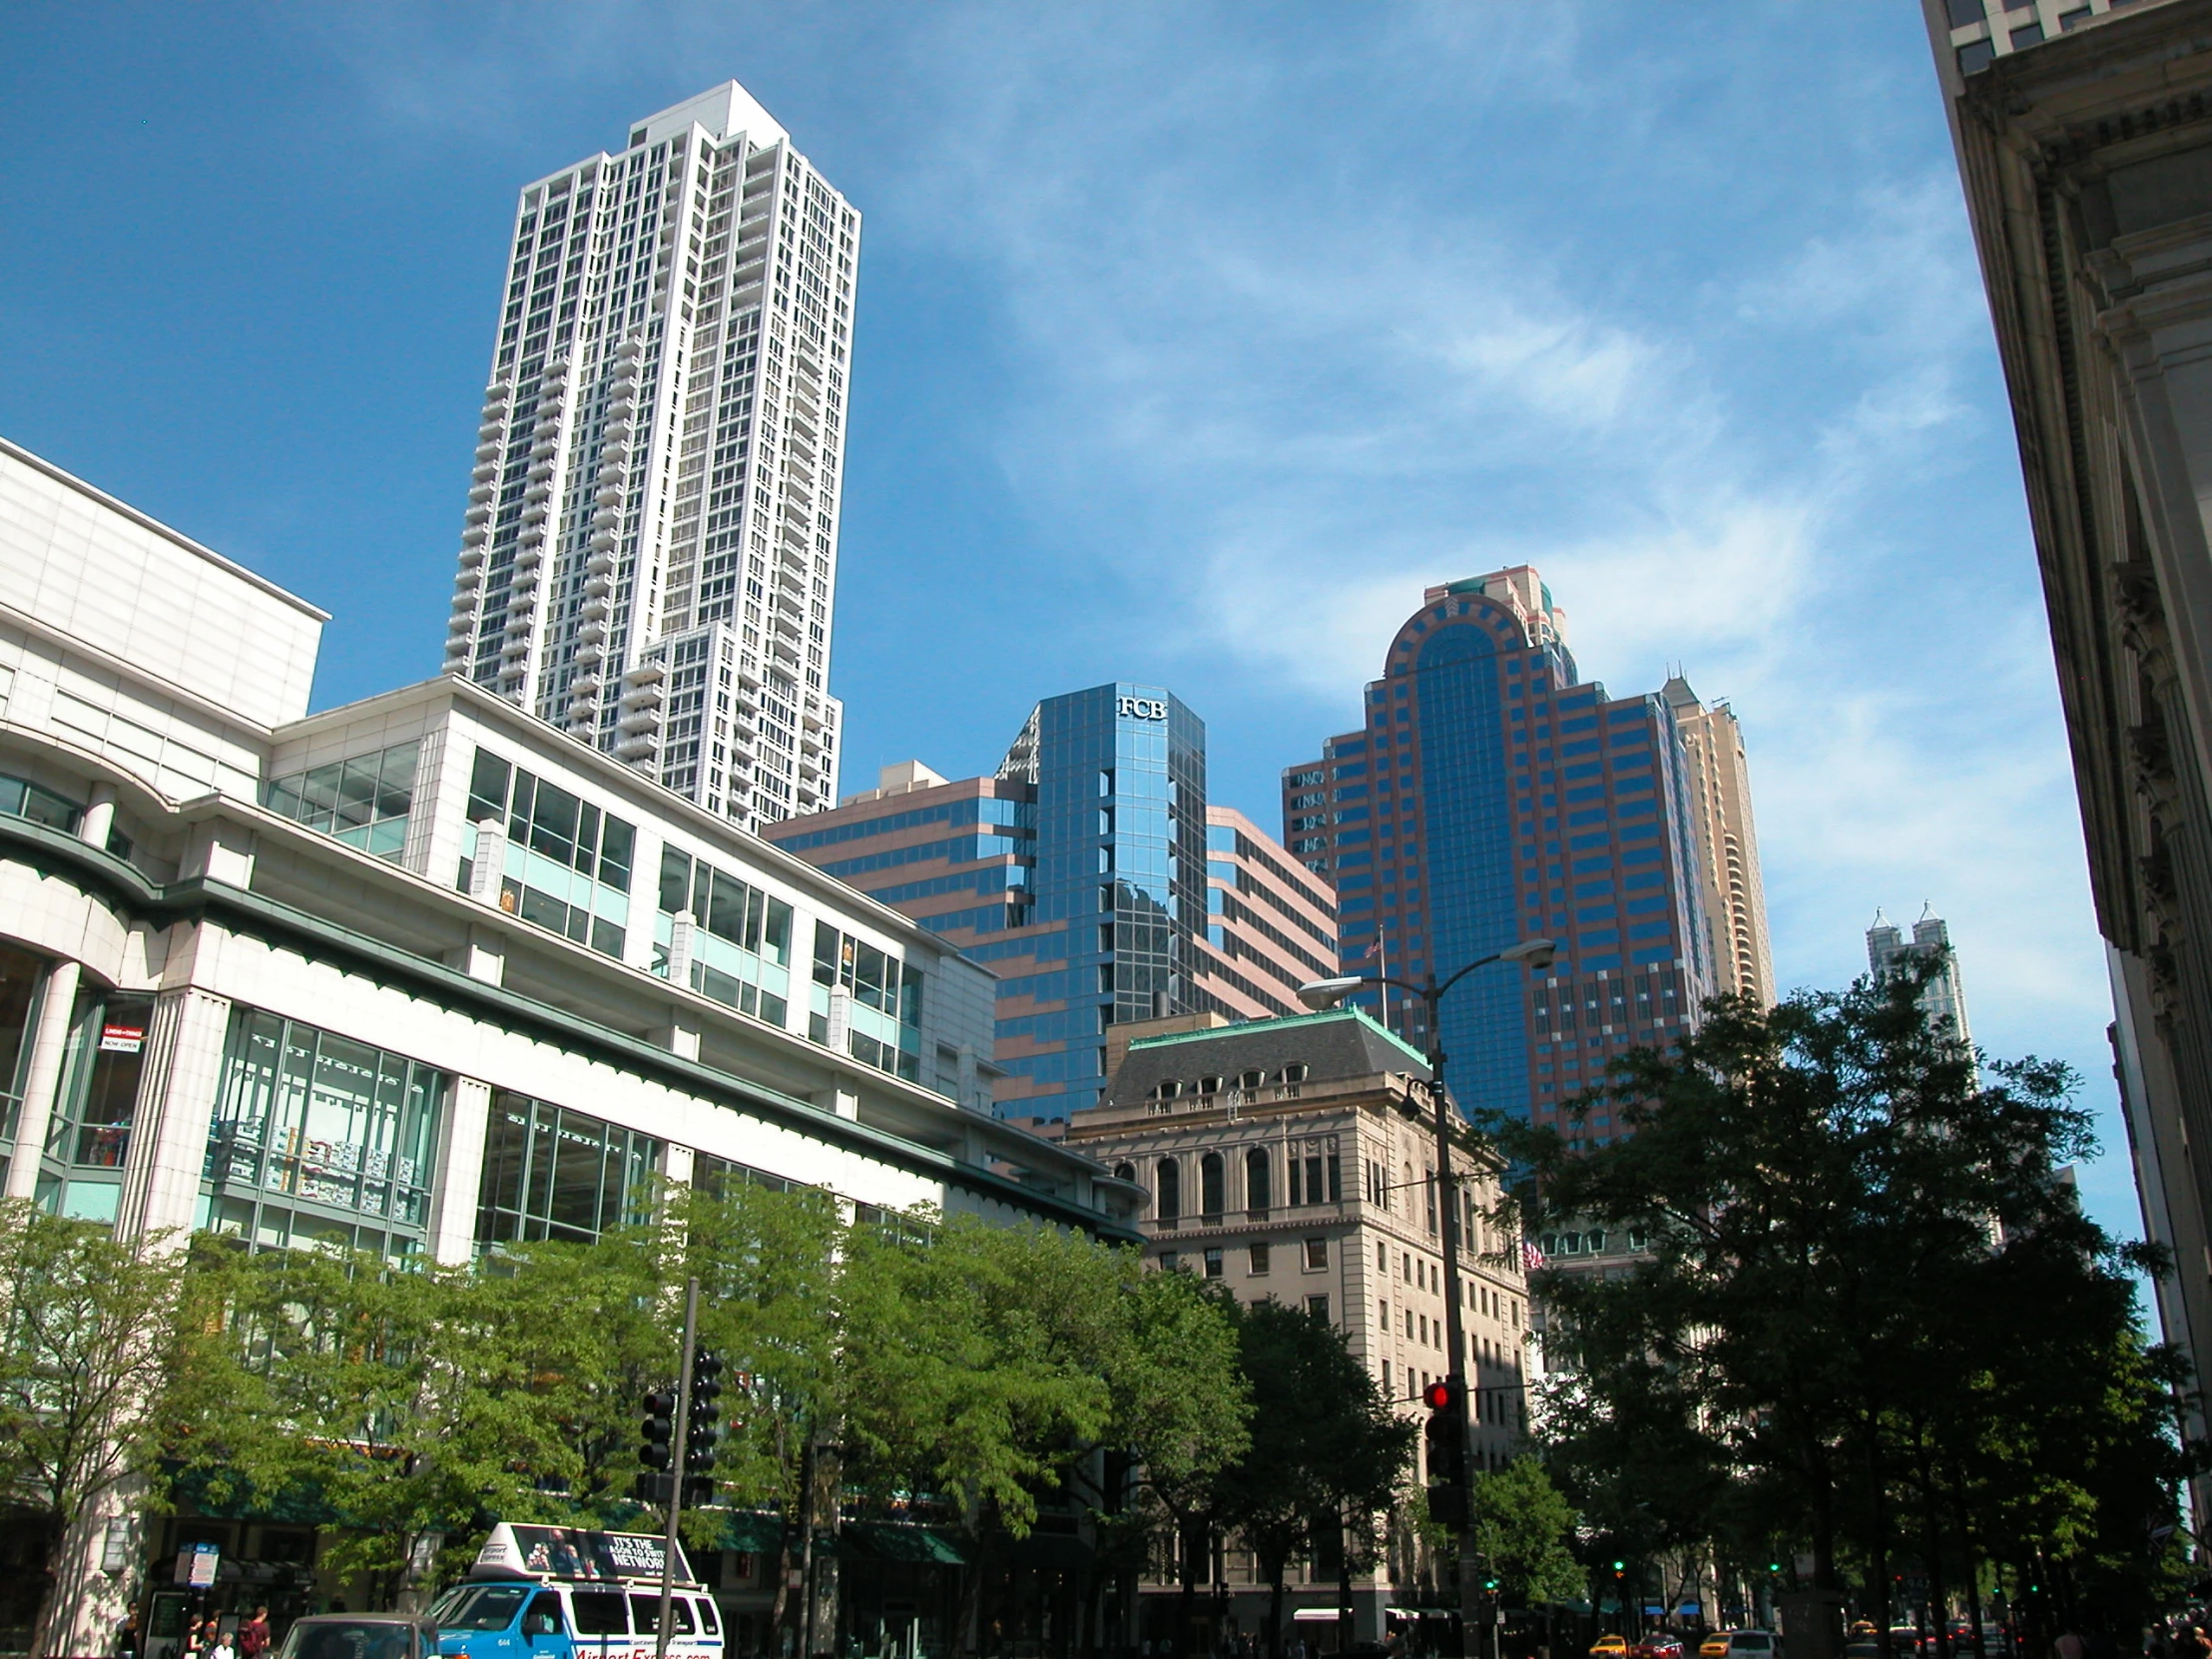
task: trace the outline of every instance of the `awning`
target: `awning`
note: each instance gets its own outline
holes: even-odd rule
[[[878,1559],[941,1565],[964,1565],[967,1559],[955,1540],[941,1532],[912,1524],[872,1521],[846,1521],[837,1535],[838,1553],[872,1557]]]
[[[1297,1608],[1293,1613],[1294,1622],[1338,1622],[1347,1614],[1335,1608]]]
[[[755,1554],[773,1553],[781,1547],[785,1533],[785,1524],[781,1515],[773,1512],[731,1510],[722,1512],[723,1528],[705,1547]]]

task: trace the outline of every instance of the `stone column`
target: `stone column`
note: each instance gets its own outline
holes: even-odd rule
[[[78,831],[80,838],[90,844],[105,849],[113,828],[115,816],[116,794],[113,784],[97,783],[90,788],[88,805],[80,821]]]
[[[140,1086],[116,1227],[118,1238],[168,1234],[179,1246],[194,1225],[219,1090],[232,1006],[231,1000],[195,986],[162,993],[156,1003],[148,1037],[150,1059]]]
[[[50,968],[41,987],[37,1014],[31,1035],[31,1052],[5,1190],[7,1199],[29,1199],[35,1194],[38,1171],[65,1062],[69,1031],[81,974],[80,963],[66,959]]]
[[[475,1243],[475,1223],[491,1110],[491,1087],[485,1080],[457,1078],[447,1100],[439,1138],[437,1175],[434,1182],[429,1247],[432,1258],[442,1266],[462,1265],[472,1259]]]

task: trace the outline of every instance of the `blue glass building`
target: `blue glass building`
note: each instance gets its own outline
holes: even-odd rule
[[[1037,703],[995,776],[948,782],[910,764],[890,786],[849,799],[835,810],[769,826],[770,839],[922,921],[1000,974],[995,1055],[1001,1113],[1056,1118],[1096,1102],[1105,1079],[1107,1028],[1117,1022],[1223,1006],[1202,981],[1224,970],[1204,948],[1208,917],[1206,731],[1201,719],[1164,688],[1117,682]]]
[[[1524,567],[1431,589],[1389,645],[1382,677],[1367,686],[1364,729],[1329,739],[1320,758],[1284,772],[1285,843],[1338,890],[1343,971],[1417,980],[1432,967],[1439,977],[1528,936],[1557,939],[1558,960],[1541,974],[1505,963],[1476,970],[1443,1003],[1441,1037],[1452,1089],[1464,1109],[1552,1120],[1559,1102],[1598,1080],[1609,1057],[1632,1045],[1667,1041],[1691,1027],[1714,982],[1686,758],[1674,711],[1661,694],[1609,700],[1602,684],[1579,684],[1560,613],[1534,570]],[[1391,991],[1357,998],[1408,1041],[1428,1043],[1420,1004]],[[1589,1132],[1609,1139],[1611,1124],[1593,1119]]]

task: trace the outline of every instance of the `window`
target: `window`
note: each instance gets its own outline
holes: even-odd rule
[[[630,1631],[626,1597],[619,1591],[577,1589],[571,1592],[571,1606],[577,1633],[581,1635],[629,1635]]]
[[[1165,1272],[1179,1271],[1180,1259],[1179,1253],[1172,1251],[1162,1252],[1159,1258],[1160,1269]]]
[[[1272,1161],[1266,1149],[1253,1149],[1247,1153],[1245,1164],[1247,1209],[1257,1212],[1266,1212],[1272,1205]]]
[[[1136,1170],[1134,1164],[1123,1162],[1116,1165],[1113,1172],[1115,1179],[1133,1183],[1136,1179]]]
[[[1270,1271],[1270,1246],[1266,1243],[1254,1243],[1249,1248],[1249,1271],[1252,1276],[1267,1276]]]
[[[689,978],[692,989],[781,1027],[788,1022],[793,906],[672,846],[664,846],[660,876],[654,972],[668,976],[677,913],[691,911],[695,922]]]
[[[0,942],[0,1142],[12,1142],[16,1133],[23,1078],[29,1059],[29,1036],[36,1016],[40,990],[49,964],[45,958]]]
[[[1201,1160],[1201,1213],[1210,1221],[1218,1221],[1224,1210],[1225,1169],[1223,1160],[1217,1153],[1206,1153]]]
[[[40,1179],[42,1202],[79,1219],[112,1222],[121,1191],[116,1181],[127,1160],[154,1001],[152,995],[81,989],[74,1010],[65,1070],[48,1133],[45,1158],[76,1170],[108,1173],[108,1180],[71,1175]]]
[[[1238,1086],[1248,1090],[1263,1087],[1266,1081],[1266,1074],[1263,1070],[1253,1069],[1241,1073]]]
[[[262,804],[271,811],[373,855],[396,861],[403,849],[420,745],[411,741],[381,751],[270,780],[263,786]]]
[[[608,955],[623,955],[635,837],[634,827],[480,748],[475,757],[457,885],[465,892],[473,883],[478,822],[504,821],[507,836],[499,889],[501,908]]]
[[[1308,1238],[1304,1243],[1304,1255],[1305,1267],[1309,1270],[1321,1270],[1329,1267],[1329,1242],[1326,1237]]]
[[[1379,1241],[1377,1247],[1377,1263],[1378,1271],[1387,1275],[1387,1246]]]
[[[1306,1308],[1310,1316],[1324,1323],[1330,1321],[1330,1299],[1327,1294],[1309,1295],[1306,1300]]]
[[[647,1220],[651,1182],[661,1162],[661,1144],[652,1138],[552,1104],[501,1090],[494,1098],[480,1186],[476,1241],[483,1247],[518,1240],[562,1239],[591,1244],[606,1230]]]
[[[849,993],[847,1049],[855,1059],[912,1081],[918,1080],[923,977],[920,970],[901,963],[896,956],[819,921],[815,928],[814,965],[809,1034],[813,1041],[829,1043],[832,991],[840,986]]]
[[[1175,1159],[1162,1159],[1157,1168],[1157,1217],[1161,1222],[1172,1223],[1179,1221],[1181,1214],[1180,1165]]]
[[[66,798],[23,779],[0,775],[0,815],[15,817],[74,833],[81,816],[81,810]]]
[[[274,1196],[386,1220],[418,1234],[426,1229],[437,1143],[450,1081],[446,1074],[374,1046],[242,1006],[232,1016],[220,1093],[209,1133],[202,1179],[208,1184],[208,1226],[258,1239],[281,1223],[251,1212]]]
[[[1225,1273],[1224,1252],[1221,1248],[1210,1248],[1203,1253],[1204,1265],[1204,1277],[1210,1280],[1223,1278]]]
[[[1282,1083],[1293,1085],[1300,1084],[1307,1080],[1310,1070],[1306,1063],[1298,1062],[1284,1066],[1281,1076]]]

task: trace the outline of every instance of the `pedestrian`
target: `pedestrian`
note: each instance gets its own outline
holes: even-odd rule
[[[269,1608],[265,1605],[258,1605],[251,1618],[240,1627],[238,1641],[239,1659],[263,1659],[270,1646]]]
[[[134,1609],[126,1618],[119,1629],[116,1640],[117,1659],[138,1659],[141,1647],[138,1612]]]
[[[208,1653],[208,1659],[238,1659],[238,1655],[230,1637],[222,1632],[219,1625],[212,1633]]]

